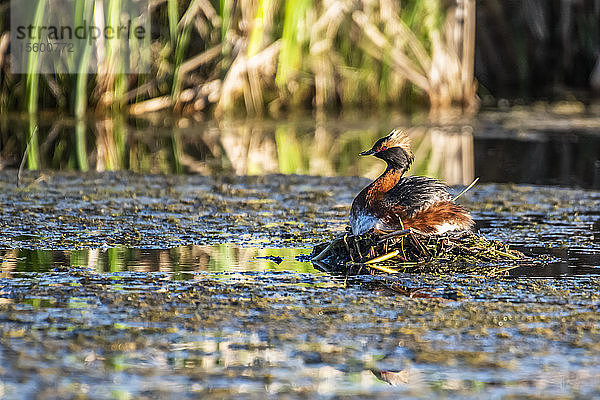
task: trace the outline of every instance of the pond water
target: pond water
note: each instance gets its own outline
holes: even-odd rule
[[[600,119],[586,113],[571,115],[532,109],[482,114],[477,120],[432,125],[398,116],[385,123],[368,118],[232,123],[166,121],[173,130],[154,121],[97,121],[84,127],[82,137],[71,124],[41,126],[31,155],[41,171],[23,171],[18,188],[16,168],[27,145],[25,124],[3,122],[1,126],[0,217],[0,393],[3,398],[86,398],[280,398],[391,398],[591,397],[600,396],[600,275]],[[473,212],[478,231],[490,239],[501,240],[535,257],[500,276],[419,274],[337,277],[321,272],[310,262],[311,247],[345,232],[351,199],[383,167],[377,159],[358,159],[356,154],[394,125],[417,125],[411,132],[419,160],[412,172],[437,176],[457,185],[456,194],[477,175],[482,181],[459,200]]]

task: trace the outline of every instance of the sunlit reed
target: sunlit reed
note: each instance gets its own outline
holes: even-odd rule
[[[129,110],[137,114],[173,107],[176,112],[215,112],[219,115],[238,114],[262,115],[266,112],[277,113],[289,107],[314,107],[321,109],[358,105],[382,108],[399,104],[408,109],[415,104],[429,104],[434,108],[444,108],[456,103],[472,103],[474,96],[473,70],[474,0],[441,5],[438,1],[380,2],[337,0],[330,2],[307,0],[278,1],[272,0],[243,1],[221,0],[208,1],[192,0],[184,2],[168,0],[151,5],[154,35],[151,44],[129,39],[130,53],[122,41],[98,37],[93,47],[83,45],[75,60],[78,73],[72,90],[39,92],[39,78],[34,72],[39,64],[38,55],[32,54],[25,77],[27,89],[27,112],[36,109],[31,103],[40,100],[59,106],[70,105],[68,111],[80,118],[90,109],[118,112]],[[85,18],[100,26],[119,25],[122,14],[128,12],[128,0],[75,0],[74,5],[75,25]],[[125,71],[136,67],[138,50],[152,53],[151,74],[129,78]],[[45,12],[61,12],[55,9],[45,10],[45,1],[39,1],[34,20],[41,22]],[[97,61],[98,72],[91,76],[87,75],[92,57]],[[464,24],[460,25],[458,14],[465,16]],[[59,87],[65,81],[53,76]]]

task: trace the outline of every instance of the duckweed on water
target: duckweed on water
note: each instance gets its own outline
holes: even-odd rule
[[[128,173],[25,173],[23,188],[15,188],[13,171],[0,171],[0,254],[3,258],[0,280],[0,396],[50,398],[291,398],[424,398],[599,397],[600,280],[593,274],[598,265],[598,192],[543,187],[480,185],[460,199],[472,212],[484,237],[559,257],[558,273],[541,280],[537,267],[522,266],[502,275],[426,273],[339,277],[317,273],[291,272],[291,263],[305,264],[311,272],[309,260],[294,253],[269,253],[268,247],[308,247],[343,234],[352,197],[368,182],[361,179],[271,175],[266,177],[145,176]],[[165,250],[183,244],[205,245],[226,242],[239,246],[265,246],[260,252],[240,252],[239,261],[230,261],[225,250],[217,272],[203,272],[211,261],[207,247]],[[113,269],[118,246],[156,249]],[[261,271],[232,271],[226,264],[248,265],[260,261]],[[584,268],[578,277],[570,271],[573,265]],[[38,249],[64,249],[47,255]],[[532,269],[537,279],[525,276]],[[358,251],[366,259],[365,246]]]
[[[294,398],[332,396],[336,393],[393,398],[400,396],[475,396],[482,391],[490,395],[526,395],[531,389],[549,394],[579,393],[588,396],[599,395],[597,355],[600,351],[600,319],[595,298],[589,297],[597,291],[598,281],[588,278],[534,282],[522,279],[503,280],[477,277],[400,274],[395,277],[359,277],[346,281],[313,274],[285,274],[280,272],[220,274],[196,273],[189,281],[175,281],[166,273],[133,273],[99,274],[83,269],[42,274],[17,273],[0,281],[1,338],[3,389],[5,394],[47,393],[40,398],[84,396],[87,390],[75,382],[83,383],[98,397],[106,397],[117,388],[136,398],[168,397],[183,393],[207,396],[259,398],[267,393]],[[388,288],[427,288],[433,294],[458,289],[462,294],[458,302],[441,298],[411,298]],[[396,386],[384,386],[374,377],[410,370],[412,379]],[[472,387],[472,381],[480,382],[477,390]]]
[[[167,248],[189,244],[243,243],[263,241],[271,246],[306,247],[330,240],[344,233],[353,196],[367,184],[369,180],[353,177],[337,177],[333,178],[295,175],[241,176],[215,178],[195,175],[140,175],[128,172],[82,173],[54,172],[25,172],[21,188],[16,188],[16,171],[4,170],[0,172],[0,248],[55,249],[104,248],[119,246],[142,248]],[[461,197],[460,201],[471,210],[480,233],[490,240],[497,240],[521,247],[554,247],[561,246],[600,250],[599,233],[597,229],[599,192],[543,187],[481,184]]]
[[[165,248],[191,244],[208,244],[228,242],[244,242],[266,240],[271,245],[292,246],[307,242],[332,237],[347,218],[347,206],[335,207],[339,202],[346,203],[352,192],[347,187],[359,188],[362,182],[361,178],[331,178],[282,175],[214,178],[202,176],[149,175],[145,176],[124,172],[74,174],[50,172],[25,172],[22,188],[16,188],[16,171],[0,171],[0,228],[4,234],[0,238],[0,246],[7,248],[42,248],[65,249],[124,246],[133,247]],[[27,238],[23,233],[32,233]]]

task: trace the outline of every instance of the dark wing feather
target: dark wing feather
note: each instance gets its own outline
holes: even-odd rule
[[[417,212],[426,208],[438,202],[451,201],[452,197],[448,192],[446,186],[441,182],[433,178],[417,176],[402,177],[399,182],[390,190],[386,194],[384,200],[386,207],[391,208],[402,207],[407,217],[411,217]]]

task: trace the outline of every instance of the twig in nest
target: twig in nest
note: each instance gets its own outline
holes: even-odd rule
[[[359,259],[359,261],[362,261],[363,257],[361,252],[360,249],[359,244],[357,240],[353,240],[354,245],[357,251]]]
[[[370,260],[364,263],[369,265],[371,264],[381,262],[387,260],[396,256],[400,253],[399,252],[398,250],[395,250],[391,252],[375,258]]]
[[[507,252],[501,251],[496,249],[495,252],[500,255],[506,257],[510,258],[514,260],[518,260],[519,258],[519,257],[514,255]]]
[[[347,242],[347,234],[345,234],[343,238],[344,243],[347,251],[349,255],[352,262],[354,262],[354,258],[353,257],[350,249]]]
[[[371,245],[367,254],[366,257],[374,257],[376,253],[375,247]],[[388,252],[387,247],[387,243],[388,245],[387,241],[384,247],[384,251],[387,253]]]
[[[337,237],[339,238],[334,239],[329,245],[325,247],[325,249],[321,251],[318,255],[312,258],[311,261],[318,261],[324,258],[332,247],[336,244],[338,243],[341,238]]]
[[[377,242],[380,243],[387,239],[394,237],[401,236],[405,236],[411,233],[411,229],[404,229],[396,231],[384,235],[379,238],[381,239]]]
[[[417,238],[415,234],[414,233],[408,236],[413,240],[413,241],[416,246],[422,254],[423,256],[430,257],[430,255],[428,251],[427,250]]]

